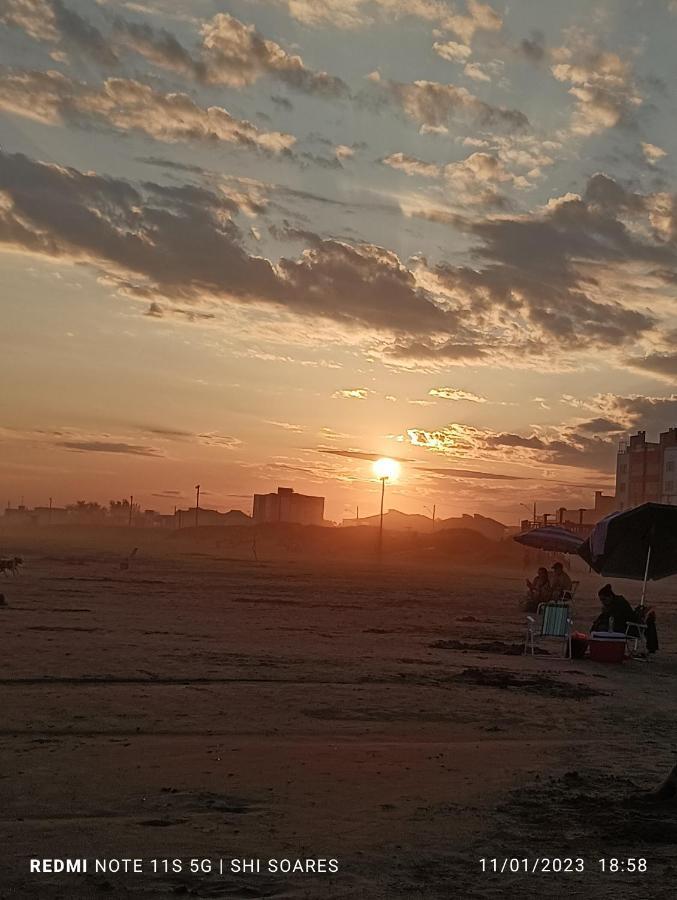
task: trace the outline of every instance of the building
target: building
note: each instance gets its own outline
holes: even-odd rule
[[[278,487],[277,493],[261,494],[254,494],[253,519],[256,524],[276,522],[294,523],[308,525],[324,525],[324,497],[309,496],[295,493],[292,488]]]
[[[172,518],[174,527],[181,528],[194,527],[197,523],[198,527],[209,526],[230,526],[249,525],[253,522],[248,515],[240,510],[232,510],[222,513],[214,509],[200,507],[197,511],[197,517],[195,507],[182,510],[176,510]]]
[[[594,525],[601,519],[617,510],[616,496],[605,495],[602,491],[595,491],[594,498],[594,506],[590,508],[580,508],[570,509],[563,507],[558,508],[554,523],[568,527],[572,525]]]
[[[617,508],[621,510],[634,507],[645,502],[659,502],[677,504],[677,428],[673,427],[659,435],[658,442],[646,441],[646,431],[639,431],[620,444],[617,457],[616,478],[616,494]]]

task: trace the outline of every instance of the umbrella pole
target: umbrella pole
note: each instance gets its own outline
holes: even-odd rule
[[[648,575],[650,562],[651,552],[651,545],[649,545],[647,555],[644,577],[640,606],[643,607],[645,602],[645,598]]]

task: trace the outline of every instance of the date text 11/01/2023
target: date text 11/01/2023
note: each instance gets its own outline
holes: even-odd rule
[[[580,874],[593,868],[603,873],[646,873],[648,869],[648,863],[645,857],[607,857],[588,862],[586,867],[586,859],[579,857],[539,857],[535,858],[521,857],[491,858],[481,857],[479,861],[481,872],[489,874],[554,874],[565,873]]]

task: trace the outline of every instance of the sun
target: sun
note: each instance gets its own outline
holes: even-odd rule
[[[382,479],[395,480],[399,474],[400,466],[396,460],[385,457],[377,460],[373,463],[373,471],[378,479]]]

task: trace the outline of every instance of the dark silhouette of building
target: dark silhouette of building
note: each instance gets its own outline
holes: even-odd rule
[[[616,484],[616,499],[618,509],[625,509],[634,507],[648,501],[670,503],[677,503],[677,429],[673,427],[659,435],[658,443],[646,441],[646,431],[639,431],[620,444],[617,457]]]
[[[276,493],[254,494],[253,517],[255,524],[277,522],[294,523],[308,525],[322,525],[324,521],[324,508],[325,498],[295,493],[292,488],[278,487]]]

